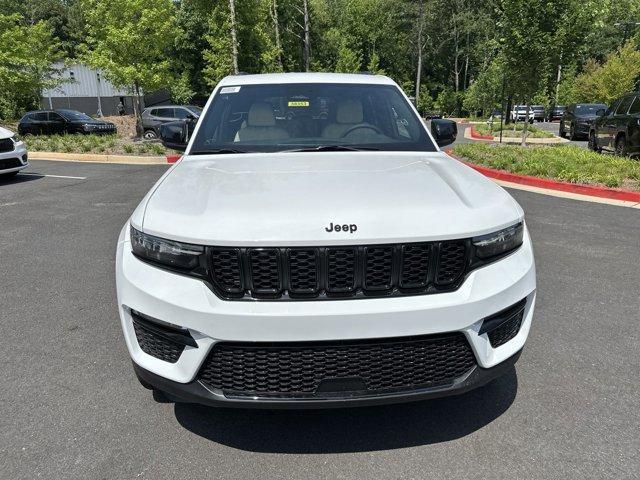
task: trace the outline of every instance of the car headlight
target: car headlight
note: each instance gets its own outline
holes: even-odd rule
[[[130,235],[132,252],[141,259],[175,270],[187,272],[195,274],[202,273],[206,273],[206,259],[204,254],[205,250],[203,246],[190,244],[164,239],[143,233],[130,226]]]
[[[18,134],[14,134],[11,138],[14,144],[15,145],[16,145],[23,140],[22,139]]]
[[[516,249],[522,245],[524,228],[523,223],[521,222],[494,233],[473,238],[472,242],[475,248],[475,254],[477,258],[484,260],[493,258],[510,252]]]
[[[88,124],[84,124],[83,127],[84,130],[86,131],[90,131],[95,129],[95,125]]]

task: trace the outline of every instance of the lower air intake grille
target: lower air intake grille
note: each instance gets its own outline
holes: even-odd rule
[[[263,343],[217,343],[205,361],[198,375],[198,380],[209,388],[221,391],[228,396],[251,396],[273,398],[314,398],[344,394],[368,395],[417,390],[448,384],[470,372],[476,365],[475,358],[463,333],[445,335],[337,342]],[[333,390],[332,385],[342,384]]]
[[[157,333],[163,328],[159,326],[150,327],[145,320],[140,319],[134,315],[133,318],[133,325],[138,343],[143,352],[164,361],[171,363],[176,363],[185,348],[182,344],[176,343],[168,339],[164,336]]]
[[[521,301],[521,307],[511,315],[509,319],[493,330],[488,333],[489,340],[492,347],[495,348],[504,344],[515,337],[518,333],[520,329],[524,314],[524,303]]]
[[[20,159],[16,158],[11,158],[7,159],[0,159],[0,170],[6,169],[15,168],[22,166]]]

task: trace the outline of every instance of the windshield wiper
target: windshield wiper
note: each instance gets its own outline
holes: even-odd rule
[[[245,153],[249,153],[243,150],[228,148],[222,148],[220,149],[198,150],[190,152],[190,155],[196,155],[217,154],[228,154]]]
[[[367,150],[372,151],[379,150],[379,148],[371,147],[353,147],[345,145],[319,145],[321,146],[300,148],[298,149],[285,150],[282,152],[297,152],[336,151],[365,151]]]

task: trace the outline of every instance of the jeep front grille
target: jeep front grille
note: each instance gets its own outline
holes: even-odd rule
[[[404,295],[438,293],[457,289],[469,268],[470,259],[470,243],[466,240],[436,242],[359,246],[282,248],[246,248],[210,247],[211,281],[217,294],[225,299],[317,299]]]

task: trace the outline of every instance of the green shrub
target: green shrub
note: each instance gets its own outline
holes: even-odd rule
[[[640,162],[629,158],[596,153],[581,147],[564,145],[529,146],[525,147],[513,145],[498,145],[481,143],[457,144],[453,149],[453,154],[457,157],[469,162],[514,173],[561,180],[575,183],[604,185],[610,187],[623,187],[629,189],[640,190]]]

